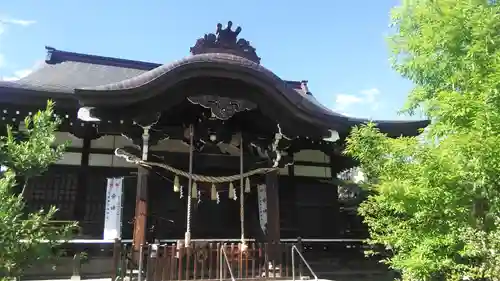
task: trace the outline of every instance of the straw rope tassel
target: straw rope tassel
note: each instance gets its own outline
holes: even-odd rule
[[[215,184],[212,184],[211,189],[211,200],[215,200],[213,201],[217,200],[217,192]]]
[[[250,181],[249,177],[247,177],[245,183],[245,193],[250,193],[251,191]]]
[[[198,197],[197,183],[195,182],[193,182],[192,186],[192,190],[191,194],[193,199],[197,199]]]
[[[179,178],[177,175],[174,177],[174,181],[173,188],[174,192],[179,192],[180,190],[180,185]]]
[[[229,189],[229,196],[228,194],[229,199],[234,199],[235,197],[235,191],[234,186],[232,182],[230,182]]]

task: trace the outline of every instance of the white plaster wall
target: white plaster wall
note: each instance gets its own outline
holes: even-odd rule
[[[110,154],[101,154],[91,153],[89,156],[89,165],[92,166],[117,167],[136,167],[136,166],[123,160],[123,159]],[[122,136],[104,136],[91,142],[91,148],[109,149],[110,151],[115,148],[130,145],[132,144],[130,140]],[[56,132],[56,139],[54,144],[62,144],[69,141],[69,147],[76,148],[83,148],[83,140],[78,138],[67,132]],[[82,154],[78,152],[65,152],[62,158],[55,164],[62,165],[72,165],[77,166],[81,165]]]
[[[137,167],[136,165],[132,163],[127,162],[122,158],[114,156],[116,155],[104,154],[97,154],[91,153],[89,156],[89,166],[113,167],[125,167],[132,168]]]
[[[55,134],[56,138],[53,145],[60,145],[58,144],[68,143],[68,147],[77,148],[81,148],[83,145],[83,140],[78,138],[71,134],[66,132],[56,132]],[[61,165],[68,165],[79,166],[81,163],[81,153],[75,152],[65,152],[63,156],[56,164]],[[23,124],[19,126],[21,130],[23,125]]]
[[[320,178],[331,178],[331,171],[330,167],[305,166],[296,164],[294,167],[294,174],[297,176],[311,177]],[[294,161],[305,161],[317,163],[325,163],[325,164],[330,162],[330,157],[322,151],[316,150],[302,150],[294,154]]]
[[[184,142],[180,140],[170,139],[166,139],[159,142],[155,145],[151,147],[151,151],[161,151],[178,152],[189,153],[189,146]]]
[[[80,166],[81,164],[81,153],[67,152],[65,152],[60,160],[55,163],[58,165],[69,165]]]
[[[297,161],[307,161],[319,163],[329,163],[330,159],[330,157],[321,151],[317,150],[302,150],[294,154],[294,160]]]
[[[79,148],[83,147],[83,140],[78,138],[71,134],[66,132],[57,132],[55,133],[56,139],[54,143],[55,145],[62,144],[66,142],[67,142],[70,144],[67,146],[75,148]]]
[[[315,177],[316,178],[330,178],[331,176],[331,171],[329,167],[321,167],[307,166],[295,165],[294,168],[294,172],[295,176]]]
[[[108,154],[103,154],[91,153],[89,156],[89,166],[114,167],[127,167],[131,168],[136,167],[134,164],[126,162],[121,158]],[[113,136],[107,135],[91,141],[91,148],[114,150],[116,148],[133,145],[130,140],[122,136]],[[300,176],[322,178],[328,178],[332,177],[330,167],[319,167],[296,165],[294,167],[295,175]],[[188,153],[189,148],[182,140],[176,140],[166,139],[151,147],[151,151],[158,151],[179,152]],[[304,161],[320,163],[329,163],[329,156],[320,151],[314,150],[303,150],[294,154],[294,161]],[[83,145],[83,140],[76,137],[69,133],[63,132],[57,132],[55,144],[60,144],[66,141],[70,142],[69,146],[75,148],[81,148]],[[81,153],[71,152],[66,152],[63,157],[56,163],[60,165],[80,165],[81,161]],[[280,169],[280,175],[288,175],[288,168],[287,167]]]
[[[106,135],[97,139],[91,140],[91,148],[106,149],[113,149],[133,145],[133,142],[125,137],[121,136],[118,136]]]

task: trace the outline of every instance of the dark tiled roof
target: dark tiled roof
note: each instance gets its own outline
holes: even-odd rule
[[[73,102],[77,102],[72,95],[76,89],[89,88],[113,84],[135,77],[162,66],[161,64],[77,53],[58,50],[46,46],[48,53],[45,61],[40,67],[27,76],[17,81],[0,81],[0,102],[7,96],[20,101],[27,99],[31,96],[17,95],[22,92],[42,99],[51,98],[71,99]],[[319,112],[329,117],[333,117],[352,126],[363,123],[369,120],[348,117],[334,112],[317,101],[308,90],[306,81],[284,81],[287,86],[303,96],[306,102],[302,102],[302,107],[307,107],[312,111]],[[418,129],[427,126],[428,121],[386,121],[374,120],[380,129],[392,136],[407,135],[415,135]]]
[[[73,93],[76,88],[86,88],[115,83],[135,77],[148,71],[161,66],[161,64],[123,59],[85,54],[63,51],[50,47],[46,47],[48,52],[47,57],[43,64],[37,69],[27,76],[19,80],[10,82],[0,82],[0,87],[10,87],[51,92]],[[305,81],[285,81],[289,86],[300,93],[306,95],[310,95],[307,89],[304,85]]]

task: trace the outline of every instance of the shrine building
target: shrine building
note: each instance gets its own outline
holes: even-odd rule
[[[185,57],[171,63],[161,64],[63,51],[47,46],[47,56],[42,66],[20,80],[0,82],[0,123],[22,129],[24,117],[45,108],[48,99],[55,101],[55,112],[63,121],[57,134],[57,143],[70,142],[63,158],[42,175],[30,180],[25,194],[28,206],[32,210],[55,205],[59,210],[56,215],[57,221],[80,221],[80,238],[102,239],[105,226],[107,179],[120,179],[122,186],[119,237],[133,240],[136,245],[157,239],[261,239],[268,241],[300,237],[306,238],[343,239],[366,238],[367,232],[357,214],[340,198],[338,174],[356,166],[356,162],[343,154],[346,138],[352,128],[368,121],[336,113],[319,103],[309,90],[307,81],[289,81],[263,66],[254,46],[239,36],[241,28],[232,28],[230,23],[225,27],[219,24],[216,30],[196,40]],[[391,137],[416,136],[428,121],[375,121],[379,129]]]

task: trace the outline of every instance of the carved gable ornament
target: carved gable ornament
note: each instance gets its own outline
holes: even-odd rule
[[[250,42],[242,38],[237,38],[242,29],[238,26],[233,32],[232,27],[232,23],[230,20],[225,29],[222,28],[222,24],[218,23],[217,26],[216,33],[209,33],[204,35],[204,37],[197,40],[195,45],[189,49],[192,55],[208,53],[227,53],[243,57],[256,63],[260,63],[260,57],[257,56],[255,48],[251,46]]]

